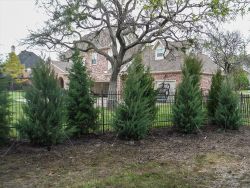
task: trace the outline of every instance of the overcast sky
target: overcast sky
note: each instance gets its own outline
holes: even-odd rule
[[[29,34],[29,30],[34,30],[42,26],[44,21],[48,18],[46,15],[41,12],[35,4],[35,0],[0,0],[0,54],[7,55],[10,51],[11,45],[15,45],[17,54],[21,51],[26,49],[22,46],[18,46],[20,40],[24,38]],[[41,49],[29,49],[29,50],[39,54]]]
[[[16,52],[17,54],[21,51],[26,49],[22,46],[18,46],[19,41],[24,38],[28,35],[28,30],[34,30],[42,26],[44,21],[48,18],[43,14],[41,10],[37,9],[39,8],[35,6],[35,0],[0,0],[0,54],[7,55],[10,51],[11,44],[16,46]],[[239,30],[246,37],[250,37],[250,15],[246,15],[243,19],[240,17],[235,21],[229,24],[225,24],[225,28],[229,30]],[[46,52],[47,56],[51,56],[54,60],[56,57],[55,53]],[[39,55],[41,50],[42,49],[29,49],[29,51],[33,51]],[[248,52],[250,53],[250,48],[248,48]]]

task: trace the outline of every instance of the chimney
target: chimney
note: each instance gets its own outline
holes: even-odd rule
[[[15,46],[13,44],[11,47],[11,52],[14,53],[15,53]]]

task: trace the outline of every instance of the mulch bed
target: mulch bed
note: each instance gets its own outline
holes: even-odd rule
[[[31,145],[27,142],[16,142],[4,147],[0,147],[0,182],[3,182],[2,187],[54,187],[67,186],[67,183],[75,180],[84,182],[92,172],[85,170],[93,167],[104,169],[102,172],[98,172],[98,177],[107,176],[114,170],[133,163],[139,164],[154,161],[175,161],[187,164],[188,168],[197,165],[194,160],[199,156],[205,155],[208,153],[219,153],[219,156],[230,156],[233,160],[232,164],[236,164],[242,169],[235,170],[235,166],[227,166],[227,170],[235,173],[235,180],[233,185],[240,186],[241,179],[250,179],[250,127],[245,126],[241,127],[239,131],[227,131],[219,130],[213,126],[206,126],[204,129],[196,134],[189,134],[189,135],[178,133],[171,128],[153,129],[145,140],[137,141],[122,141],[117,138],[115,134],[111,133],[96,135],[95,134],[87,135],[81,138],[68,140],[61,144],[52,146],[51,151],[47,151],[47,147],[36,147]],[[219,169],[224,169],[225,163],[223,167],[217,166],[213,168],[218,168],[216,174],[219,178],[224,177],[224,171],[219,172]],[[70,175],[65,174],[76,171],[76,168],[82,175],[76,174],[72,175],[71,180],[66,180]],[[221,185],[222,179],[218,179],[213,182],[214,187]],[[39,176],[48,178],[36,178]],[[62,177],[65,179],[63,182]],[[223,185],[226,185],[224,181]]]

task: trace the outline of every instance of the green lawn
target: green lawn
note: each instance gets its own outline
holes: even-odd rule
[[[78,187],[86,188],[101,187],[110,187],[139,188],[143,188],[147,187],[154,188],[152,187],[158,188],[167,187],[190,188],[195,186],[195,184],[186,180],[184,177],[188,176],[188,171],[180,169],[178,170],[174,170],[175,166],[168,163],[161,163],[161,164],[154,162],[149,162],[142,164],[136,164],[130,165],[117,174],[112,175],[108,177],[101,179],[95,179],[88,182],[84,185]]]
[[[158,103],[157,106],[157,112],[155,122],[153,126],[154,127],[162,127],[171,126],[172,124],[171,120],[172,116],[172,104],[162,103]],[[113,120],[114,112],[114,110],[110,110],[106,108],[101,109],[100,107],[98,122],[102,125],[104,124],[104,128],[103,126],[100,127],[100,131],[112,131],[113,129],[111,125]]]
[[[25,93],[22,91],[11,91],[13,92],[9,92],[10,106],[9,108],[11,113],[10,122],[11,132],[11,136],[16,137],[17,135],[16,129],[14,127],[17,122],[23,117],[23,111],[22,107],[25,102],[24,95]]]
[[[250,90],[242,90],[238,92],[244,94],[249,94],[250,96]]]

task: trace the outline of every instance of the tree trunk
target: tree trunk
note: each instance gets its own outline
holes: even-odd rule
[[[107,104],[109,109],[112,109],[116,107],[117,103],[118,96],[117,89],[117,80],[120,69],[120,67],[116,66],[114,66],[113,69],[109,84],[108,96],[108,100]]]
[[[230,70],[231,66],[230,65],[226,60],[225,65],[225,73],[228,74],[230,73]]]

